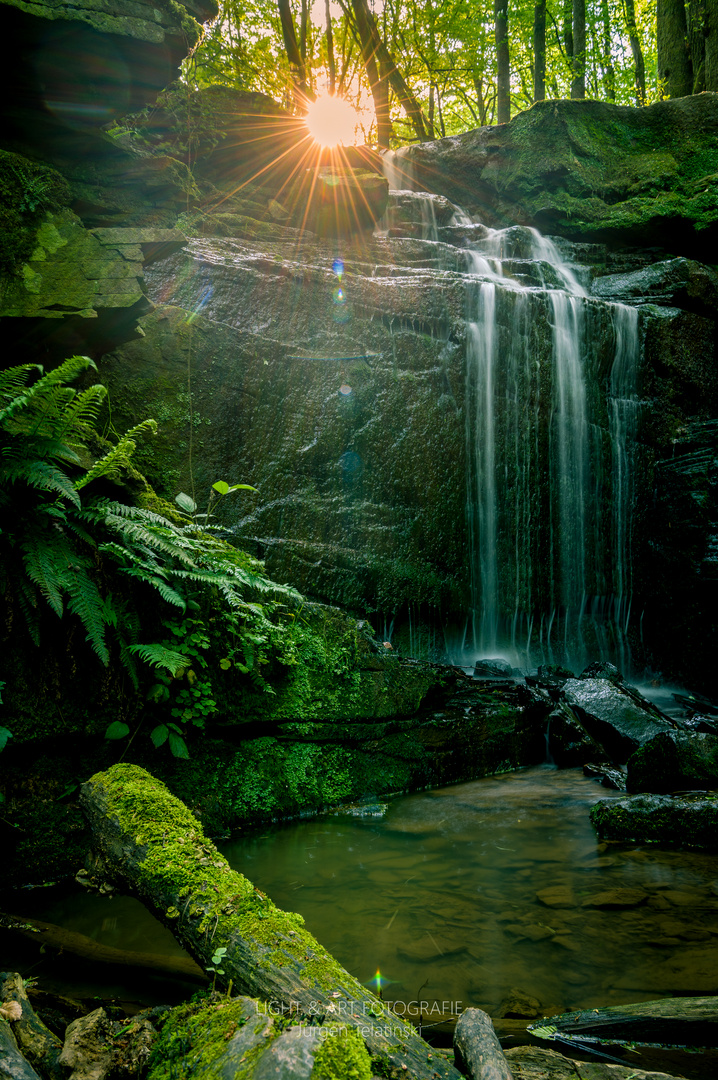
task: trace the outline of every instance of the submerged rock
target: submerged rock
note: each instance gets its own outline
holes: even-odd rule
[[[616,841],[659,842],[684,847],[694,847],[706,850],[718,850],[718,796],[701,793],[694,796],[636,795],[631,797],[598,802],[591,808],[590,817],[600,839]]]
[[[670,732],[665,732],[657,735],[639,749],[628,759],[626,783],[627,790],[632,793],[650,792],[660,794],[680,791],[712,789],[718,787],[718,736],[701,732],[686,734]]]

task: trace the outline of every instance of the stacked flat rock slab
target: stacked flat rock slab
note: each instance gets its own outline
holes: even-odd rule
[[[37,231],[35,249],[18,276],[6,285],[0,316],[59,318],[73,315],[94,319],[99,309],[137,307],[137,316],[149,311],[152,305],[146,298],[143,287],[143,268],[145,263],[172,253],[185,243],[185,236],[176,229],[139,229],[105,228],[86,230],[75,214],[67,209],[47,216]]]

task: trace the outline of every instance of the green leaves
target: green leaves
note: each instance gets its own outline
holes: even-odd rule
[[[256,491],[259,489],[247,484],[238,484],[230,485],[223,481],[217,481],[212,486],[213,490],[217,491],[221,496],[225,496],[237,490],[243,490]]]
[[[129,652],[140,657],[145,662],[153,666],[165,669],[174,677],[180,675],[189,665],[187,657],[179,652],[172,651],[160,644],[135,644],[128,647]]]
[[[108,727],[105,733],[105,738],[109,740],[119,740],[124,738],[129,734],[130,730],[128,725],[120,721],[113,721]]]

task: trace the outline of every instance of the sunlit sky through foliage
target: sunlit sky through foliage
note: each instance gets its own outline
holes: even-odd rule
[[[496,59],[493,0],[373,0],[369,0],[382,37],[406,81],[421,104],[430,137],[436,138],[496,122]],[[221,0],[219,17],[195,55],[185,66],[185,77],[198,87],[217,83],[266,94],[287,107],[293,107],[290,72],[283,43],[277,0]],[[634,67],[623,0],[589,0],[586,6],[587,35],[586,96],[635,105]],[[374,111],[361,53],[349,20],[336,0],[330,0],[338,93],[359,110],[360,141],[371,140],[375,133]],[[529,107],[533,99],[533,0],[508,0],[512,113]],[[547,0],[546,61],[546,97],[563,98],[570,96],[571,74],[565,53],[563,0]],[[313,0],[309,12],[305,50],[310,92],[319,96],[330,87],[324,0]],[[656,100],[655,0],[634,0],[637,33],[645,60],[647,101]],[[395,142],[413,141],[415,134],[392,90],[392,118]],[[293,0],[294,23],[300,39],[300,2]]]

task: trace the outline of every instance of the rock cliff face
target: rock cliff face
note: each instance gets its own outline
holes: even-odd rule
[[[224,521],[240,542],[267,560],[268,571],[319,598],[369,616],[409,654],[436,657],[497,648],[508,639],[517,657],[552,661],[552,633],[577,646],[579,662],[623,650],[696,680],[711,650],[717,519],[715,438],[716,276],[698,259],[714,235],[718,218],[711,186],[718,171],[718,100],[711,94],[636,110],[585,102],[545,102],[507,124],[403,151],[391,163],[440,195],[395,194],[380,235],[369,230],[388,198],[373,155],[356,152],[348,182],[324,170],[310,202],[306,175],[289,184],[286,167],[266,170],[266,148],[297,143],[297,123],[269,101],[218,88],[198,95],[176,87],[163,94],[157,108],[101,132],[97,124],[149,101],[192,42],[191,18],[174,4],[127,9],[52,8],[16,2],[0,4],[0,16],[17,34],[24,92],[2,130],[0,170],[6,192],[3,328],[14,355],[53,362],[75,350],[92,354],[112,391],[113,423],[122,427],[154,414],[162,431],[140,462],[163,495],[194,489],[200,502],[215,479],[253,483],[260,491],[226,502]],[[78,55],[76,84],[60,80],[66,47]],[[460,200],[482,223],[462,218],[445,196]],[[537,225],[558,234],[550,245],[529,230]],[[667,625],[681,628],[676,645],[666,639]],[[357,190],[362,212],[350,218]]]

